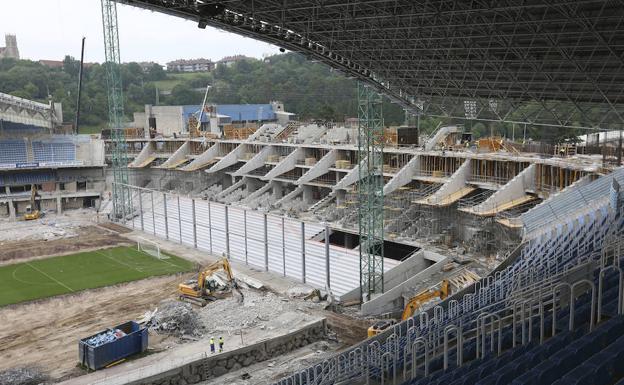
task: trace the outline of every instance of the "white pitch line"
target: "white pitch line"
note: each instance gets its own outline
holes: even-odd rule
[[[60,285],[64,287],[72,292],[74,292],[74,290],[69,287],[46,273],[27,262],[26,265],[27,265],[40,273],[51,279]]]

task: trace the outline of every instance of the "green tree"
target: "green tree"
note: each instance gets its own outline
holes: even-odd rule
[[[163,68],[158,64],[154,63],[148,70],[146,79],[150,81],[154,81],[163,80],[167,79],[167,75]]]

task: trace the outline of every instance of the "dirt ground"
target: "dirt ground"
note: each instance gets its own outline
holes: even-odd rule
[[[127,239],[122,237],[115,233],[104,229],[98,226],[88,226],[74,229],[72,236],[65,238],[60,238],[48,241],[41,239],[31,240],[9,241],[2,242],[0,246],[0,264],[12,263],[44,256],[51,256],[71,253],[80,251],[84,251],[128,243]]]
[[[28,304],[10,306],[0,309],[0,370],[18,366],[36,365],[44,369],[55,379],[65,378],[83,374],[82,370],[76,367],[78,359],[78,340],[102,330],[130,319],[138,319],[144,312],[154,309],[161,300],[174,298],[177,284],[183,279],[179,276],[169,276],[149,279],[111,287],[86,291],[79,294],[63,296]],[[167,338],[161,337],[154,333],[150,333],[150,348],[157,349],[170,343]]]
[[[152,311],[163,301],[177,298],[177,284],[196,275],[190,274],[154,278],[27,303],[0,308],[0,371],[14,367],[37,366],[57,381],[79,376],[86,372],[77,367],[78,355],[78,340],[131,319],[139,319],[147,311]],[[330,327],[336,334],[338,341],[322,347],[315,345],[294,353],[297,365],[286,355],[261,376],[267,379],[281,376],[285,372],[320,359],[325,355],[365,339],[369,322],[356,320],[344,314],[337,314],[322,310],[324,304],[313,304],[303,300],[283,297],[279,292],[286,292],[291,284],[266,273],[258,273],[257,277],[276,291],[248,293],[244,306],[230,304],[231,300],[218,301],[200,311],[206,328],[204,338],[213,333],[225,333],[226,337],[234,330],[244,329],[245,339],[288,326],[300,318],[304,320],[307,315],[326,317]],[[44,222],[30,223],[24,234],[17,228],[8,230],[21,235],[16,242],[9,236],[0,236],[0,265],[39,258],[134,242],[127,229],[116,225],[104,226],[84,221],[75,225],[69,217],[64,224],[60,218],[51,225]],[[176,351],[182,342],[177,338],[150,332],[149,350],[153,352],[164,351]],[[162,247],[172,247],[175,254],[200,262],[206,263],[205,254],[160,240]],[[62,230],[60,235],[46,241],[39,235],[50,228]],[[282,314],[286,321],[271,314]],[[5,224],[0,222],[0,231]]]

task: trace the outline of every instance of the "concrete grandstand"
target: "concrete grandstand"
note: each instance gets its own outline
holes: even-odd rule
[[[53,211],[59,213],[66,209],[88,207],[94,207],[99,204],[101,196],[105,188],[104,155],[104,141],[88,135],[60,135],[55,133],[61,127],[62,117],[62,107],[58,104],[45,105],[4,94],[0,94],[0,139],[0,216],[14,218],[23,215],[30,202],[30,191],[33,186],[39,190],[41,206],[44,211]]]

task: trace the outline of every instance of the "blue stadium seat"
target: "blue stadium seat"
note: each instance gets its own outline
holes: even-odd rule
[[[12,139],[5,139],[0,141],[0,164],[5,164],[26,163],[28,160],[26,144],[24,140]]]
[[[34,160],[37,162],[68,162],[76,160],[76,148],[73,142],[51,142],[33,141],[32,144]]]

